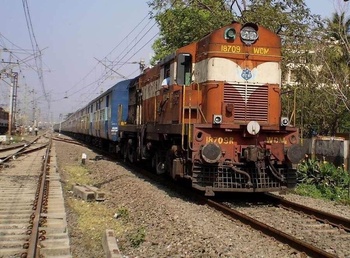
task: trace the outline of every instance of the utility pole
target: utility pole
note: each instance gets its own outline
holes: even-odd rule
[[[35,126],[36,122],[36,115],[35,117],[36,109],[35,93],[35,90],[34,89],[29,92],[33,94],[32,99],[32,124],[29,126],[33,126],[31,127]]]
[[[59,135],[61,133],[61,129],[62,119],[62,115],[60,112],[59,117]]]
[[[13,127],[16,126],[16,110],[17,96],[18,78],[18,73],[16,72],[12,72],[12,70],[10,74],[11,80],[11,85],[10,104],[9,123],[9,135],[12,135]]]

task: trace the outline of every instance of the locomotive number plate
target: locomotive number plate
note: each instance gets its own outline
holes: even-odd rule
[[[230,45],[221,45],[220,50],[222,51],[220,52],[231,53],[239,53],[241,52],[241,48],[240,46]]]
[[[226,53],[241,53],[241,48],[240,46],[230,45],[221,45],[220,47],[220,51]],[[270,49],[269,48],[259,47],[253,47],[253,53],[257,55],[267,55],[270,51]]]
[[[223,144],[233,144],[234,140],[234,138],[232,137],[206,137],[206,143],[210,143],[210,142],[214,143]]]

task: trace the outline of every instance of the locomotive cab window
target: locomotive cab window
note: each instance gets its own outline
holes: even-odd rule
[[[192,56],[189,54],[179,54],[177,62],[177,78],[176,78],[178,86],[179,85],[185,85],[187,86],[191,84],[192,72]]]

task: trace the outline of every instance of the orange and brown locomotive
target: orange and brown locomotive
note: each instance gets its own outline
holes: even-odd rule
[[[296,185],[296,171],[293,167],[304,155],[299,143],[298,128],[291,126],[287,117],[282,116],[281,99],[281,41],[278,35],[265,28],[252,23],[242,24],[232,23],[209,34],[202,39],[179,49],[172,55],[166,58],[133,80],[129,87],[129,103],[127,121],[119,127],[121,151],[129,161],[150,160],[158,173],[167,173],[173,178],[189,178],[194,188],[205,191],[206,195],[213,195],[217,192],[263,192],[292,187]]]
[[[165,173],[176,180],[182,178],[190,180],[193,188],[203,191],[207,195],[214,195],[219,192],[262,192],[279,190],[294,187],[296,183],[296,171],[293,165],[299,162],[304,156],[299,140],[298,128],[291,126],[287,116],[282,116],[281,97],[281,39],[277,34],[261,26],[251,23],[242,24],[235,22],[210,33],[200,40],[178,49],[175,53],[165,58],[152,68],[145,69],[142,74],[133,79],[120,82],[91,102],[62,123],[62,131],[73,132],[96,144],[109,145],[110,149],[120,153],[124,159],[130,162],[149,162],[157,173]]]

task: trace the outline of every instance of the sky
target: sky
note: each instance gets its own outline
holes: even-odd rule
[[[79,109],[123,78],[133,78],[139,74],[139,62],[143,59],[147,67],[153,52],[151,46],[158,34],[158,29],[154,21],[149,18],[150,11],[146,0],[35,0],[2,0],[0,12],[0,60],[4,60],[0,66],[3,73],[0,82],[0,107],[8,108],[10,101],[11,80],[3,74],[11,70],[19,73],[18,80],[17,111],[39,120],[50,122],[58,121],[60,116],[64,116]],[[340,8],[348,7],[350,2],[345,3],[341,0],[304,0],[313,14],[318,14],[325,18],[329,18],[331,14]],[[34,49],[40,50],[41,56],[36,62],[33,57]],[[20,64],[8,64],[16,61]],[[43,80],[39,80],[39,75]]]

